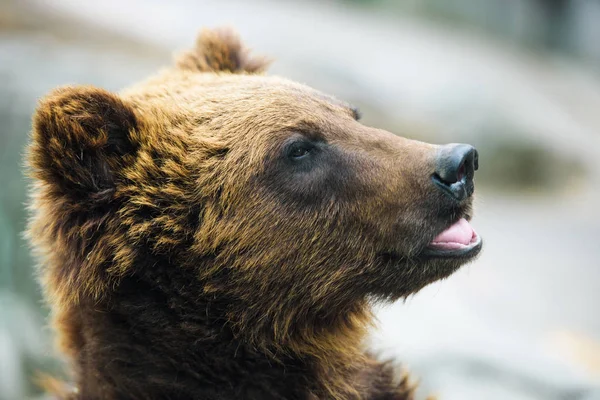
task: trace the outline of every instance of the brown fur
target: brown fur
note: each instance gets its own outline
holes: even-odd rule
[[[394,300],[416,292],[426,284],[449,275],[467,260],[429,260],[419,254],[435,235],[459,216],[469,214],[470,202],[457,207],[430,184],[437,147],[360,125],[349,105],[307,87],[280,78],[257,75],[268,66],[263,58],[250,58],[235,35],[226,31],[204,31],[193,50],[180,57],[175,66],[116,95],[94,87],[69,87],[56,90],[39,103],[28,154],[33,183],[29,237],[41,259],[40,275],[59,338],[59,347],[73,362],[78,399],[135,399],[160,398],[413,399],[412,385],[389,365],[374,360],[362,346],[371,321],[371,300]],[[280,156],[292,139],[307,138],[317,145],[312,154],[327,160],[310,170]]]

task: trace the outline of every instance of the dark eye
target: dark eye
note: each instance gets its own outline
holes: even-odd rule
[[[296,160],[302,159],[306,157],[314,150],[314,146],[312,144],[305,142],[297,142],[289,146],[287,153],[289,158]]]

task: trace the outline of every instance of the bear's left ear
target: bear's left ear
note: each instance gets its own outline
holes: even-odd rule
[[[34,179],[40,181],[56,195],[67,198],[72,202],[85,204],[110,201],[115,188],[118,172],[135,156],[136,146],[132,138],[136,131],[138,123],[134,110],[116,95],[104,90],[88,86],[60,88],[54,91],[41,101],[33,119],[33,128],[29,152],[29,165]]]
[[[250,57],[249,52],[243,45],[238,36],[233,30],[225,28],[212,30],[206,29],[202,30],[193,49],[182,54],[177,58],[176,63],[177,67],[181,69],[199,72],[219,72],[242,73],[260,73],[265,71],[270,64],[270,60],[263,57]]]

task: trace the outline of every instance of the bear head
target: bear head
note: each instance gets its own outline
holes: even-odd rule
[[[478,254],[482,242],[470,227],[474,171],[477,167],[477,152],[465,145],[434,146],[360,124],[357,110],[345,102],[298,83],[262,74],[269,62],[249,55],[235,35],[227,31],[204,31],[194,49],[180,56],[175,66],[117,94],[89,86],[59,88],[43,99],[35,115],[29,159],[33,183],[29,234],[42,259],[41,280],[59,320],[78,304],[108,304],[119,301],[120,289],[163,291],[169,307],[186,309],[187,316],[210,314],[211,326],[227,327],[234,337],[268,351],[319,353],[328,349],[340,349],[359,338],[368,322],[371,301],[403,298],[448,275]],[[77,333],[70,327],[63,344],[67,351],[76,352]]]

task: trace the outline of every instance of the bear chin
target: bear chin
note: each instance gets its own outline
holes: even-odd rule
[[[418,255],[408,258],[392,252],[383,253],[378,257],[377,266],[373,269],[379,272],[378,284],[374,284],[371,293],[388,301],[393,301],[413,294],[430,284],[448,277],[466,264],[474,261],[478,256],[483,246],[483,241],[480,236],[476,236],[473,241],[467,246],[455,249],[441,249],[429,246],[425,247]]]

